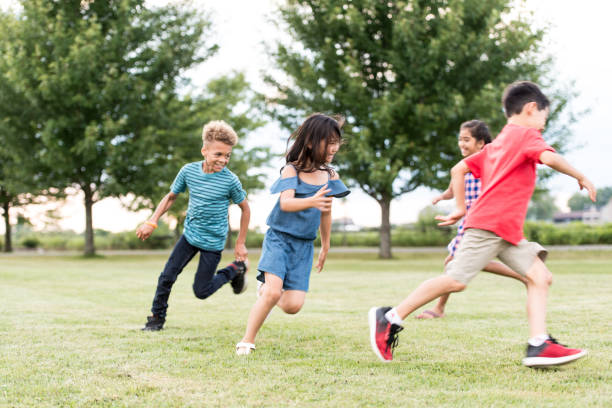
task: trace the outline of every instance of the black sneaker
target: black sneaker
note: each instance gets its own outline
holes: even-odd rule
[[[248,268],[245,262],[241,261],[235,261],[230,264],[230,266],[235,268],[236,272],[236,276],[231,280],[231,285],[234,293],[239,294],[243,293],[247,288],[247,282],[246,275]]]
[[[156,315],[152,315],[147,317],[147,322],[143,328],[140,330],[145,331],[159,331],[163,329],[163,326],[165,322],[165,318],[164,317],[160,317]]]

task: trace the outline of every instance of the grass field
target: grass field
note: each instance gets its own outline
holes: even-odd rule
[[[521,365],[527,334],[524,290],[519,283],[482,273],[465,292],[451,297],[445,319],[418,322],[410,317],[400,338],[394,363],[378,362],[368,343],[367,314],[369,307],[397,303],[420,282],[439,273],[444,253],[398,254],[396,260],[378,261],[373,254],[330,254],[325,272],[311,277],[311,289],[302,312],[292,317],[275,309],[259,334],[256,353],[247,357],[234,356],[234,346],[243,333],[248,312],[254,301],[254,273],[249,274],[251,289],[237,297],[228,285],[204,302],[193,297],[191,286],[196,262],[192,262],[175,283],[165,330],[155,333],[140,332],[153,295],[158,274],[166,259],[165,255],[129,255],[101,258],[0,256],[0,407],[101,407],[128,406],[159,407],[212,406],[327,407],[490,406],[569,407],[612,406],[612,252],[552,252],[548,264],[555,277],[549,300],[549,331],[563,343],[588,349],[590,353],[584,360],[553,370],[531,370]]]

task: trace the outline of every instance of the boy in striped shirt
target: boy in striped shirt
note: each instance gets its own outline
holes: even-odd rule
[[[157,331],[163,328],[171,289],[178,276],[196,253],[200,253],[199,264],[194,278],[193,289],[195,296],[201,300],[210,296],[226,283],[230,281],[235,294],[243,293],[246,288],[247,252],[245,244],[250,216],[250,211],[245,192],[237,176],[226,168],[229,161],[233,146],[237,143],[237,135],[229,125],[222,121],[212,121],[204,126],[202,138],[203,142],[202,153],[204,160],[187,164],[182,167],[171,186],[171,190],[161,201],[152,216],[138,228],[136,234],[143,241],[149,237],[157,226],[157,220],[170,209],[179,194],[189,188],[189,201],[183,234],[175,246],[159,278],[150,316],[142,330]],[[228,208],[231,201],[238,205],[242,211],[239,232],[235,245],[235,256],[236,260],[221,270],[216,271],[228,232]]]

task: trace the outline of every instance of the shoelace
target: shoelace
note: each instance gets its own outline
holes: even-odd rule
[[[549,334],[548,336],[549,336],[548,342],[549,341],[554,344],[557,344],[563,347],[568,347],[564,345],[559,343],[556,339]]]
[[[395,324],[391,324],[390,330],[389,332],[389,336],[387,340],[387,351],[388,351],[390,347],[392,351],[397,345],[398,343],[398,333],[404,329],[403,327]]]

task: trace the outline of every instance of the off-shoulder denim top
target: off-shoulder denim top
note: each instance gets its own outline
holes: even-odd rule
[[[309,208],[301,211],[293,212],[287,212],[280,209],[280,197],[267,219],[267,225],[277,231],[283,232],[299,239],[312,240],[316,238],[318,229],[320,225],[321,210],[314,208]],[[271,194],[281,193],[282,191],[294,189],[296,198],[305,198],[313,196],[324,185],[315,185],[304,182],[297,176],[285,178],[280,178],[271,186]],[[330,180],[326,183],[331,191],[325,195],[340,198],[349,195],[350,191],[340,179]]]

